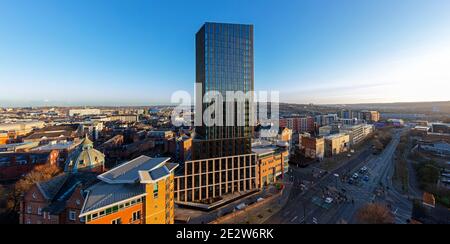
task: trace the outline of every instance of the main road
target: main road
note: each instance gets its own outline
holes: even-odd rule
[[[329,173],[313,184],[308,190],[304,191],[293,189],[289,200],[285,206],[281,210],[266,221],[266,223],[283,223],[287,224],[310,223],[316,223],[320,224],[325,223],[356,223],[355,215],[356,211],[367,203],[376,202],[384,203],[390,207],[395,219],[396,223],[406,223],[411,216],[412,208],[412,202],[404,195],[398,192],[395,188],[392,179],[394,172],[394,154],[400,139],[401,134],[403,130],[395,129],[393,131],[392,140],[381,154],[377,155],[372,155],[371,149],[366,149],[356,158],[337,169]],[[353,184],[348,184],[347,179],[354,173],[359,171],[364,165],[368,169],[367,173],[368,177],[367,182],[361,179]],[[334,200],[331,204],[323,203],[328,196]],[[293,175],[295,177],[295,173],[297,169],[292,169]]]

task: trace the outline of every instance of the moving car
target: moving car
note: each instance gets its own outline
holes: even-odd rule
[[[363,174],[367,172],[368,168],[365,166],[360,169],[360,173]]]

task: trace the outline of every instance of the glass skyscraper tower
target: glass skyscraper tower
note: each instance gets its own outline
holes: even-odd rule
[[[204,121],[201,126],[197,126],[193,149],[193,159],[200,159],[222,157],[246,154],[251,153],[251,139],[252,135],[251,118],[251,103],[253,100],[254,80],[253,30],[253,25],[213,23],[205,23],[201,28],[196,35],[196,81],[197,85],[201,85],[201,92],[198,90],[196,96],[200,96],[203,98],[206,93],[210,91],[216,91],[220,92],[225,102],[227,99],[227,91],[236,92],[240,92],[250,95],[242,106],[243,110],[237,113],[237,102],[224,103],[221,121],[223,118],[223,126],[206,126]],[[196,113],[203,116],[205,109],[212,104],[200,102],[196,104]],[[228,114],[233,114],[228,118],[233,118],[232,125],[229,125],[230,121],[226,121]],[[238,121],[245,122],[238,125]]]
[[[201,28],[196,35],[196,120],[203,117],[205,110],[208,111],[213,104],[220,104],[223,108],[222,117],[215,113],[210,114],[215,120],[222,121],[222,125],[210,125],[196,121],[195,134],[192,147],[192,159],[183,163],[175,178],[175,202],[179,205],[184,205],[207,209],[215,208],[230,200],[252,192],[258,190],[259,176],[257,170],[257,155],[251,150],[252,126],[251,120],[254,83],[253,60],[253,25],[206,23]],[[214,102],[203,102],[204,95],[211,91],[220,92],[224,100],[227,101],[227,92],[240,92],[249,95],[243,100],[233,100],[223,104]],[[236,110],[239,105],[242,111]],[[229,117],[225,114],[234,114]],[[228,120],[232,117],[232,121]]]

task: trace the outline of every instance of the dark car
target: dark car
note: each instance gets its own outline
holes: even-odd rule
[[[353,184],[354,183],[354,179],[352,178],[351,177],[348,181],[349,184]]]

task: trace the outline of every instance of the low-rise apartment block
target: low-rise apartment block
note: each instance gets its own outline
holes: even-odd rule
[[[85,218],[87,224],[174,224],[174,171],[179,164],[169,163],[170,158],[152,158],[145,156],[141,156],[116,167],[98,176],[100,183],[94,185],[86,190],[86,194],[85,201],[80,216]]]
[[[289,166],[289,152],[288,147],[282,147],[274,145],[269,142],[265,143],[261,141],[252,144],[252,151],[257,154],[258,160],[258,187],[262,188],[270,184],[277,182],[277,179],[283,175],[288,170]]]
[[[350,147],[350,137],[348,134],[342,133],[338,133],[340,134],[336,134],[330,135],[325,137],[325,153],[327,157],[331,157],[342,153],[348,152],[348,151]]]
[[[324,137],[321,136],[317,137],[313,137],[307,134],[301,134],[299,139],[300,143],[300,149],[306,158],[317,159],[321,160],[324,158],[325,152],[325,141]]]

